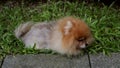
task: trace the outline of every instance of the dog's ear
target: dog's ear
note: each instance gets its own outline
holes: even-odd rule
[[[71,29],[73,26],[71,21],[67,21],[65,26],[64,27],[64,33],[65,35],[69,34]]]

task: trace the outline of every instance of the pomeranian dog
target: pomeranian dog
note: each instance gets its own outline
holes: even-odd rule
[[[72,17],[65,17],[56,21],[47,22],[43,22],[37,23],[36,24],[32,22],[28,22],[20,25],[15,31],[15,36],[19,39],[21,39],[24,43],[26,47],[34,47],[34,45],[36,49],[50,49],[57,52],[61,54],[74,55],[78,55],[82,49],[86,48],[86,46],[90,45],[92,43],[93,39],[92,34],[89,27],[88,26],[85,22],[79,19]]]

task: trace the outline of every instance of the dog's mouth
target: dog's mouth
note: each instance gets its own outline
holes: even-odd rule
[[[77,45],[76,49],[79,50],[84,49],[88,46],[85,44],[81,44],[83,45]]]
[[[84,44],[79,47],[82,49],[86,48],[86,45]]]

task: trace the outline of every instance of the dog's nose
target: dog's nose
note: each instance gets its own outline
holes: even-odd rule
[[[87,46],[88,46],[88,44],[84,44]]]

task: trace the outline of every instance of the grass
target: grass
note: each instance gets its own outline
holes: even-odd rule
[[[86,4],[85,2],[81,3],[74,3],[58,1],[59,2],[53,2],[41,4],[36,5],[38,6],[28,7],[23,4],[21,7],[21,5],[17,5],[13,7],[8,6],[4,5],[0,8],[0,46],[0,58],[2,58],[7,55],[22,54],[36,54],[45,53],[50,54],[54,52],[47,50],[39,50],[24,48],[24,44],[20,40],[16,39],[14,35],[14,31],[17,26],[23,22],[30,21],[36,21],[34,22],[41,21],[48,21],[57,19],[61,17],[68,16],[74,16],[83,19],[90,27],[92,31],[95,41],[89,49],[89,52],[92,53],[97,53],[101,52],[105,54],[108,54],[112,52],[120,52],[120,9],[116,9],[111,6],[102,6],[102,7],[94,5],[95,4]]]

